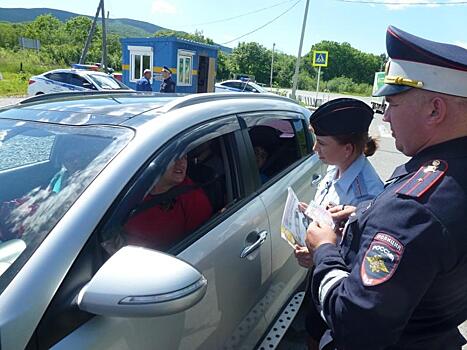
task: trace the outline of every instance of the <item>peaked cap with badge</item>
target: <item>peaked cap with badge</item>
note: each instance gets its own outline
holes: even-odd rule
[[[459,46],[427,40],[405,32],[390,25],[387,30],[386,41],[387,52],[390,59],[386,67],[386,75],[383,86],[373,96],[387,96],[397,94],[415,88],[462,97],[467,97],[467,50]]]
[[[319,107],[310,117],[310,123],[313,128],[316,135],[321,136],[333,136],[344,135],[368,132],[369,126],[373,118],[374,111],[365,103],[359,100],[351,98],[339,98],[327,102]]]

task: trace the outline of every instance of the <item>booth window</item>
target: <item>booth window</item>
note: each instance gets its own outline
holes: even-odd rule
[[[182,50],[178,50],[178,54],[177,77],[177,86],[192,86],[192,72],[193,58],[194,52]]]
[[[147,47],[129,46],[130,56],[130,73],[131,71],[130,81],[135,82],[142,77],[145,69],[149,69],[152,70],[152,65],[153,55],[151,47]]]

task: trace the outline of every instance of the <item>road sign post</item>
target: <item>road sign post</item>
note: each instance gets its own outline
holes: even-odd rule
[[[328,51],[320,51],[314,50],[313,53],[313,60],[312,64],[314,67],[318,67],[317,85],[316,90],[315,106],[317,106],[318,95],[319,89],[320,75],[321,71],[321,67],[327,67],[328,63]]]

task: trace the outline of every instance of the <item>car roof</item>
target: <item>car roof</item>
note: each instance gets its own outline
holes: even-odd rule
[[[51,73],[75,73],[79,75],[99,75],[110,76],[104,72],[88,70],[84,69],[66,68],[62,68],[64,69],[56,69],[42,73],[41,75],[43,75]]]
[[[72,125],[104,124],[119,125],[123,124],[137,126],[156,116],[192,106],[198,106],[209,103],[217,103],[217,107],[223,104],[226,114],[253,111],[259,108],[297,110],[308,111],[292,100],[278,95],[239,93],[211,93],[186,95],[182,94],[149,93],[127,92],[114,92],[94,91],[92,92],[65,92],[35,96],[22,101],[16,105],[0,108],[0,118],[4,118],[48,122]],[[232,105],[237,105],[234,111]]]

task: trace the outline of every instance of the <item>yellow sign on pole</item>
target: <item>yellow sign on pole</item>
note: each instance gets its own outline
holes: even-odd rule
[[[317,50],[313,51],[313,60],[312,65],[315,67],[327,67],[328,63],[328,51],[315,51]]]

